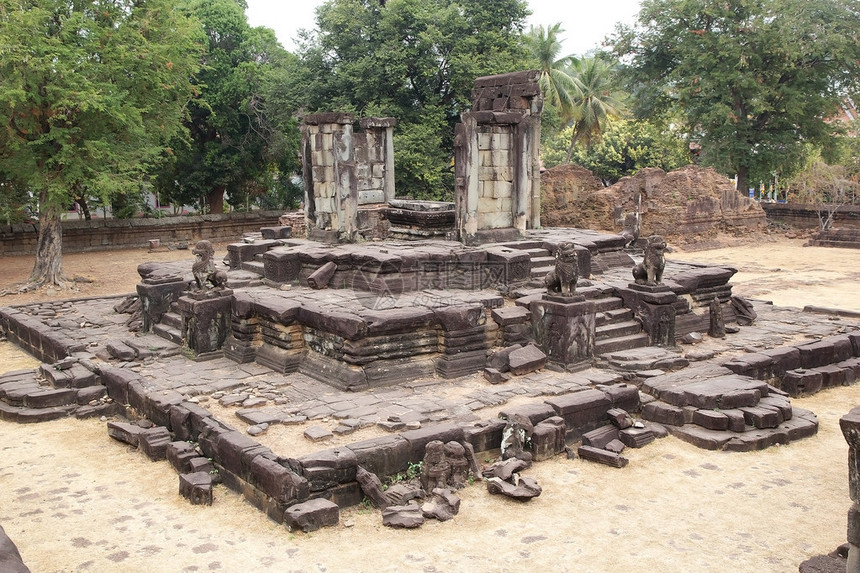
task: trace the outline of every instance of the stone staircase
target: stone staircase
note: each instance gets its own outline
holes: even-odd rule
[[[592,301],[596,304],[595,331],[595,355],[648,346],[649,341],[647,334],[643,332],[641,322],[635,318],[631,309],[625,307],[621,298],[609,295],[605,295]]]
[[[37,370],[21,370],[8,373],[0,376],[0,419],[19,423],[42,422],[72,416],[82,418],[112,414],[120,406],[109,399],[105,388],[96,372],[73,359],[67,359],[51,365],[43,363]]]
[[[152,332],[164,339],[181,346],[183,340],[182,325],[182,318],[176,301],[170,305],[170,309],[167,313],[163,314],[159,323],[153,326]]]

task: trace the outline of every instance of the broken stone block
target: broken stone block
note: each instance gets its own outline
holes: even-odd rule
[[[135,447],[137,447],[139,442],[139,434],[144,431],[144,429],[134,424],[123,422],[111,422],[113,421],[107,423],[108,436]]]
[[[610,421],[616,428],[623,429],[633,426],[633,419],[627,411],[619,408],[613,408],[607,411],[607,416],[609,417]]]
[[[518,376],[527,374],[542,368],[546,365],[546,355],[537,346],[529,345],[528,346],[515,350],[509,354],[509,363],[511,373]]]
[[[459,512],[460,502],[460,498],[448,489],[439,488],[435,488],[430,499],[421,506],[422,515],[427,519],[436,519],[440,521],[446,521],[451,519]]]
[[[612,425],[607,425],[586,433],[582,437],[582,441],[584,445],[600,449],[604,449],[609,442],[618,439],[619,433],[618,428]]]
[[[510,369],[509,356],[514,351],[523,348],[523,346],[519,344],[515,344],[499,350],[493,353],[489,358],[487,362],[487,366],[495,369],[501,372],[506,372]]]
[[[197,472],[188,474],[181,474],[179,477],[179,494],[190,501],[192,505],[212,505],[213,498],[212,491],[212,480],[211,475],[207,472]]]
[[[606,451],[612,452],[618,454],[622,453],[626,446],[621,440],[616,439],[609,442],[605,447]]]
[[[166,459],[166,453],[167,447],[172,439],[168,430],[162,426],[158,426],[142,431],[139,435],[139,448],[153,461],[160,461]]]
[[[321,498],[317,498],[292,506],[286,510],[284,515],[285,521],[290,528],[295,529],[299,529],[305,532],[312,532],[324,527],[337,525],[339,521],[339,507],[331,501]]]
[[[385,506],[398,505],[406,505],[410,500],[417,499],[423,499],[424,493],[421,488],[409,483],[400,482],[391,486],[385,491],[385,495],[389,502]]]
[[[419,506],[410,504],[399,506],[390,506],[382,510],[383,525],[395,528],[404,528],[408,529],[420,527],[424,523],[425,519]]]
[[[564,451],[565,445],[566,428],[564,424],[564,420],[561,417],[555,416],[545,420],[534,427],[534,431],[531,437],[531,445],[534,455],[534,461],[542,461],[550,458]]]
[[[515,474],[531,466],[530,462],[516,458],[512,458],[507,460],[496,462],[490,466],[483,469],[482,472],[483,477],[490,478],[495,477],[507,481]]]
[[[614,467],[619,468],[625,467],[629,463],[628,459],[616,453],[611,452],[604,449],[600,449],[589,446],[579,446],[578,451],[579,457],[586,460],[593,461]]]
[[[655,437],[651,431],[646,428],[627,428],[619,431],[619,438],[622,443],[629,447],[636,448],[640,448],[654,441]]]
[[[337,265],[333,262],[330,261],[319,268],[315,271],[307,278],[308,286],[313,289],[325,289],[333,277],[337,269]]]
[[[490,494],[499,495],[503,495],[519,501],[527,501],[542,494],[542,489],[533,478],[520,476],[516,483],[512,483],[495,477],[487,480],[487,489]]]
[[[168,461],[179,474],[191,472],[190,464],[190,460],[199,457],[195,447],[190,443],[183,441],[175,441],[168,444],[166,450],[166,457]]]
[[[498,384],[506,382],[510,380],[511,378],[509,374],[500,371],[495,368],[490,368],[488,367],[483,370],[483,375],[486,380],[492,384]]]

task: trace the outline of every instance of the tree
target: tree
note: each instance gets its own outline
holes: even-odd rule
[[[623,101],[624,96],[617,88],[612,66],[600,57],[592,56],[572,62],[572,75],[579,89],[571,110],[571,116],[574,128],[565,162],[569,164],[575,145],[581,141],[589,148],[599,139],[603,131],[610,122],[623,116],[626,112],[626,107]]]
[[[860,186],[856,178],[851,176],[845,166],[839,165],[829,165],[820,159],[816,159],[810,166],[799,173],[788,182],[787,194],[789,201],[809,205],[816,210],[819,220],[821,230],[831,229],[837,212],[845,205],[854,203]]]
[[[525,37],[525,42],[540,73],[539,83],[544,99],[544,103],[556,107],[563,122],[569,121],[573,115],[574,101],[577,96],[581,96],[580,86],[568,72],[569,66],[577,60],[573,55],[558,57],[562,47],[559,35],[563,30],[559,22],[544,29],[543,25],[536,28],[532,27]]]
[[[690,163],[690,155],[687,141],[670,129],[645,120],[620,120],[611,123],[602,134],[601,138],[590,147],[576,146],[571,161],[588,169],[595,175],[609,184],[617,182],[621,177],[633,175],[640,169],[648,167],[656,167],[668,172],[679,168]],[[542,149],[542,158],[545,166],[552,167],[565,161],[570,141],[573,136],[574,127],[570,126],[546,142]]]
[[[170,0],[117,0],[101,3],[55,0],[0,0],[0,125],[0,154],[13,179],[29,188],[39,199],[39,237],[30,288],[45,284],[63,286],[61,213],[83,187],[103,197],[138,188],[146,169],[160,153],[168,139],[180,129],[182,109],[192,91],[188,79],[196,72],[198,53],[192,41],[188,21],[175,10]]]
[[[798,149],[808,144],[826,145],[836,130],[835,124],[827,122],[845,93],[853,92],[859,80],[860,45],[856,31],[860,25],[860,2],[853,0],[644,0],[636,28],[621,28],[614,41],[615,53],[631,59],[630,76],[636,92],[647,95],[650,101],[675,107],[683,114],[688,132],[701,139],[702,162],[738,176],[738,188],[744,192],[752,179],[766,179],[780,171],[784,179],[797,164],[785,159],[802,155]]]
[[[295,106],[311,111],[342,111],[356,113],[360,116],[394,116],[398,121],[395,136],[395,174],[397,187],[414,196],[440,198],[450,194],[453,188],[452,158],[454,127],[461,113],[471,108],[471,91],[476,77],[522,69],[525,64],[521,35],[527,9],[521,0],[329,0],[317,9],[317,31],[307,34],[298,54],[302,63],[293,81],[306,89],[296,95]]]
[[[184,204],[199,204],[210,213],[223,213],[225,193],[233,205],[243,205],[248,195],[265,194],[277,171],[276,167],[284,155],[289,157],[290,153],[283,141],[286,136],[273,121],[266,94],[279,66],[283,66],[288,55],[278,43],[272,30],[263,27],[251,28],[247,23],[244,0],[189,0],[182,6],[201,23],[205,49],[200,72],[195,79],[195,96],[189,104],[186,124],[189,138],[174,138],[164,166],[159,169],[154,183],[161,197]],[[282,176],[288,180],[289,171]]]

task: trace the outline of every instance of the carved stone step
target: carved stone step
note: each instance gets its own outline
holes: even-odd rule
[[[164,314],[159,322],[159,324],[180,330],[182,326],[182,318],[180,313],[169,312]]]
[[[619,308],[598,312],[595,321],[597,327],[600,327],[604,325],[633,320],[633,310],[626,308]]]
[[[543,248],[539,248],[535,248],[521,249],[529,254],[533,262],[536,257],[550,257],[550,253],[549,250]]]
[[[632,320],[608,324],[602,326],[598,326],[595,331],[595,336],[598,341],[613,338],[623,337],[637,334],[641,332],[641,325],[638,321]]]
[[[531,259],[532,266],[533,268],[537,267],[554,266],[556,258],[548,255],[546,256],[532,256]]]
[[[622,299],[620,297],[616,297],[608,296],[610,297],[596,298],[591,301],[595,304],[595,310],[597,313],[624,308]]]
[[[597,355],[609,352],[616,352],[622,350],[644,347],[648,345],[648,335],[643,333],[596,341],[594,352]]]
[[[265,276],[264,262],[256,260],[252,260],[250,261],[243,261],[240,266],[241,269],[247,271],[255,273],[261,276]]]
[[[161,324],[153,326],[153,333],[176,344],[182,344],[183,339],[182,334],[178,329]]]

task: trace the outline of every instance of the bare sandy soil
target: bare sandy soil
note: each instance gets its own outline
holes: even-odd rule
[[[626,450],[631,465],[621,470],[561,457],[537,464],[527,472],[543,486],[543,494],[526,505],[488,495],[480,482],[461,491],[461,513],[447,523],[429,522],[416,531],[386,529],[377,511],[355,508],[342,512],[341,525],[311,534],[293,533],[273,522],[234,493],[218,485],[213,507],[192,507],[178,495],[178,477],[166,462],[157,463],[109,438],[102,422],[65,420],[28,426],[0,422],[0,523],[16,543],[32,571],[502,571],[603,571],[790,572],[811,555],[830,552],[845,540],[848,507],[847,450],[837,420],[860,401],[860,384],[791,401],[818,414],[821,427],[817,436],[782,447],[744,454],[703,451],[670,437],[638,450]],[[734,281],[736,293],[800,308],[808,304],[859,310],[857,252],[800,246],[802,241],[784,241],[690,253],[675,251],[673,258],[731,264],[740,269]],[[190,251],[151,254],[139,251],[64,256],[66,272],[92,277],[73,297],[131,292],[137,280],[135,265],[149,257],[172,256],[191,259]],[[33,261],[0,259],[0,290],[23,279]],[[35,361],[0,342],[0,373],[34,365]],[[70,296],[61,292],[3,296],[0,305]]]

